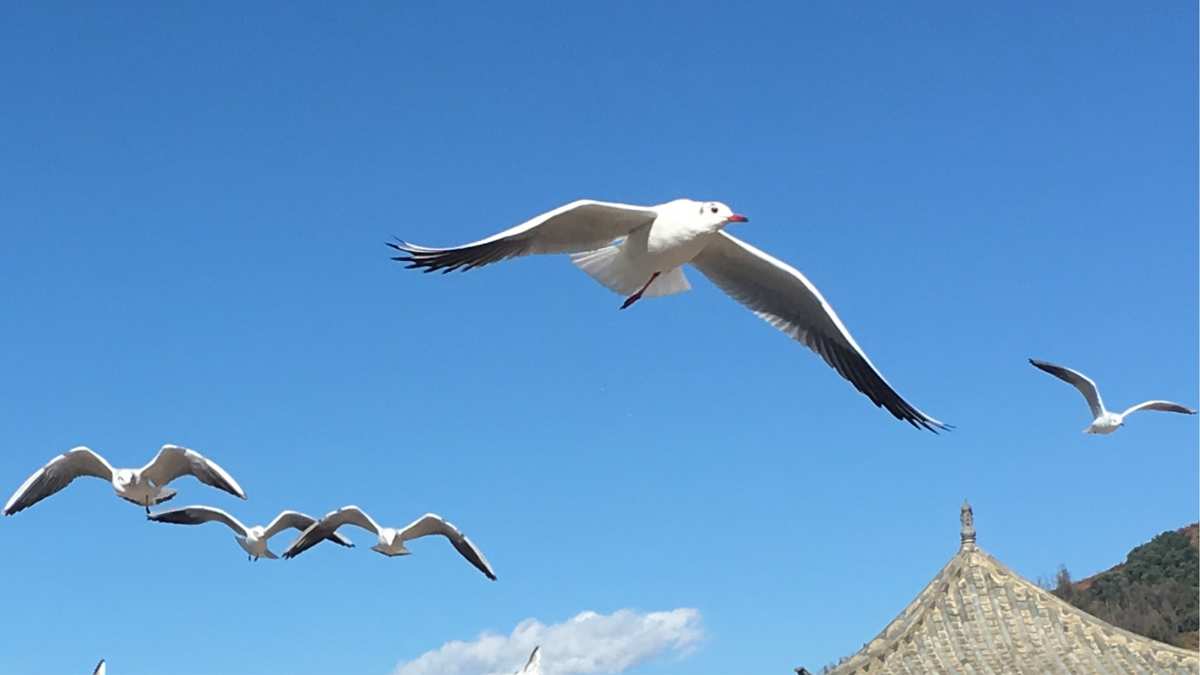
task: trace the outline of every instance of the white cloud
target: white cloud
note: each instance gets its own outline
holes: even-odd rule
[[[398,665],[393,675],[511,675],[522,666],[535,645],[542,645],[542,675],[580,675],[598,673],[616,674],[665,653],[686,654],[703,636],[700,611],[689,608],[680,608],[668,611],[643,613],[623,608],[606,616],[587,610],[562,623],[547,625],[531,618],[520,622],[508,636],[485,632],[472,642],[451,641],[410,661]]]

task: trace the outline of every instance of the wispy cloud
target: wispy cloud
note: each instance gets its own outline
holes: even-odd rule
[[[399,664],[393,675],[511,675],[522,666],[535,645],[542,645],[542,675],[580,675],[598,673],[619,673],[660,655],[685,653],[703,637],[700,612],[689,607],[667,611],[643,613],[624,608],[606,616],[587,610],[562,623],[546,625],[533,618],[520,622],[508,636],[485,632],[471,642],[451,641],[410,661]]]

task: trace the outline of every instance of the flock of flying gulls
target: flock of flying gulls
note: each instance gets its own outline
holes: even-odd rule
[[[164,445],[153,459],[141,469],[115,469],[99,454],[86,447],[76,447],[52,459],[24,482],[4,505],[3,515],[13,515],[60,491],[77,478],[87,475],[108,480],[118,497],[145,508],[148,520],[157,522],[192,525],[219,521],[233,530],[237,542],[252,560],[278,558],[268,547],[268,539],[285,530],[298,529],[302,534],[283,552],[283,557],[292,558],[322,541],[329,541],[351,548],[354,543],[336,531],[344,525],[354,525],[377,534],[378,544],[371,549],[388,556],[409,555],[405,541],[432,535],[445,536],[459,553],[491,580],[496,580],[496,575],[481,551],[456,527],[437,514],[427,513],[402,529],[382,528],[356,505],[344,506],[318,520],[297,511],[283,511],[266,526],[247,527],[232,515],[218,508],[198,505],[151,513],[149,508],[174,498],[177,492],[165,484],[186,475],[191,475],[201,482],[243,499],[247,496],[235,479],[215,462],[192,450],[174,445]]]
[[[900,420],[935,433],[953,428],[913,406],[882,376],[822,294],[800,271],[724,231],[728,225],[749,221],[722,203],[680,199],[650,207],[590,200],[575,201],[484,239],[453,248],[433,248],[400,241],[387,244],[398,252],[394,259],[424,272],[466,270],[525,255],[563,253],[598,283],[625,297],[620,309],[628,308],[640,300],[677,294],[691,289],[682,267],[689,264],[740,304],[788,336],[808,347],[873,403]],[[490,580],[497,577],[483,554],[459,529],[436,514],[426,514],[402,528],[383,527],[356,505],[345,506],[317,519],[295,511],[283,511],[267,525],[248,527],[222,509],[198,505],[151,513],[150,508],[173,498],[177,493],[166,484],[185,475],[245,500],[245,492],[220,465],[187,448],[166,444],[149,463],[138,469],[114,469],[104,458],[86,447],[77,447],[51,460],[26,480],[4,506],[3,515],[12,515],[54,494],[82,475],[109,480],[117,496],[145,508],[151,521],[189,525],[216,522],[227,525],[251,560],[278,558],[268,547],[268,540],[285,530],[299,530],[300,534],[281,555],[291,559],[323,541],[354,546],[338,529],[351,524],[375,534],[378,542],[371,549],[386,556],[408,556],[407,541],[433,535],[444,536],[462,556]],[[1083,393],[1094,419],[1084,432],[1107,435],[1122,427],[1128,415],[1144,409],[1195,415],[1195,410],[1170,401],[1151,400],[1117,413],[1106,410],[1095,383],[1078,371],[1030,358],[1030,364],[1065,381]],[[540,673],[540,650],[535,648],[521,674]],[[95,672],[104,675],[102,660]]]

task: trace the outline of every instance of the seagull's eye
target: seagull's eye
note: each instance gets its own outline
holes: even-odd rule
[[[712,206],[714,207],[711,207],[711,211],[714,215],[715,214],[718,212],[718,208],[716,206]]]

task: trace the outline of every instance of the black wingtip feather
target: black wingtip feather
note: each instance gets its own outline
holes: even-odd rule
[[[871,369],[857,362],[854,356],[822,341],[817,341],[812,347],[836,372],[849,382],[875,405],[883,409],[898,420],[906,422],[918,430],[925,429],[938,436],[940,431],[948,431],[954,427],[932,419],[912,406]]]

